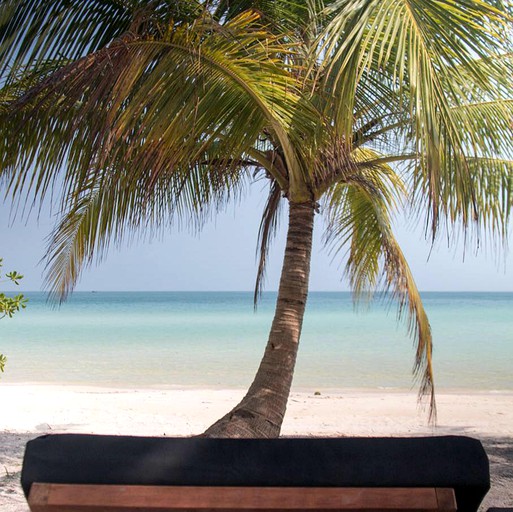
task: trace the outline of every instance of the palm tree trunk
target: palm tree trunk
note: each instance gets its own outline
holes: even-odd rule
[[[237,406],[207,429],[203,435],[207,437],[258,437],[267,438],[279,436],[285,412],[293,376],[302,325],[308,292],[308,284],[310,267],[314,217],[314,205],[310,203],[290,204],[288,233],[275,313],[265,352],[253,382],[246,395]]]

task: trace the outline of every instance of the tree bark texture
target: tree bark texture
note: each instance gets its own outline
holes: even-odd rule
[[[278,437],[284,417],[292,381],[307,298],[312,244],[314,216],[314,205],[310,203],[295,204],[290,202],[288,233],[275,313],[267,345],[257,373],[246,395],[239,404],[205,431],[204,437],[252,438],[257,437],[265,438]]]

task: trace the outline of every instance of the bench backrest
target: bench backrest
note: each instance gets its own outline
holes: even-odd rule
[[[27,444],[22,473],[22,486],[27,497],[33,482],[55,483],[128,485],[262,487],[433,487],[454,489],[458,508],[461,512],[475,512],[490,486],[488,460],[480,441],[466,437],[454,436],[407,438],[301,438],[255,439],[166,438],[62,434],[38,437]]]

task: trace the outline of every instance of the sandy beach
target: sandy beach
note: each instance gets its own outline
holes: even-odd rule
[[[28,510],[19,485],[19,480],[24,446],[27,440],[42,434],[71,432],[84,433],[168,436],[197,435],[242,398],[243,390],[195,389],[118,389],[90,387],[25,384],[0,384],[1,418],[0,423],[0,508],[5,512],[24,512]],[[291,394],[287,415],[282,432],[283,436],[412,436],[453,434],[471,436],[481,439],[490,459],[492,478],[492,488],[483,502],[482,511],[491,506],[513,506],[513,393],[475,392],[438,392],[438,421],[436,426],[429,425],[426,412],[417,406],[415,392],[345,390],[320,390],[320,395],[313,391],[295,391]]]

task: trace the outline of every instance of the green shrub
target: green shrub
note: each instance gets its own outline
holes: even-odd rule
[[[16,312],[26,307],[26,303],[27,301],[21,293],[14,296],[8,296],[4,293],[0,291],[0,319],[7,317],[11,318]],[[0,257],[0,282],[10,281],[19,286],[19,282],[24,276],[14,271],[7,273],[2,276],[1,270],[3,266],[3,259]],[[7,359],[4,355],[0,353],[0,372],[4,371],[5,366]]]

